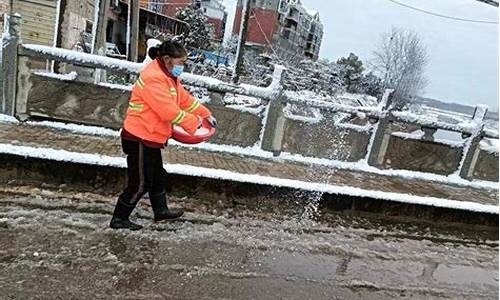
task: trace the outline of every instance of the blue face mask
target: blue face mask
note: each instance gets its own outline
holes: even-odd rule
[[[183,65],[176,65],[172,68],[171,73],[174,77],[178,77],[183,73],[184,67]]]

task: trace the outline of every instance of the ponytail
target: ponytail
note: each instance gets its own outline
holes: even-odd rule
[[[148,52],[149,57],[153,60],[157,58],[159,55],[159,50],[158,46],[154,46],[156,47],[151,47]]]
[[[149,48],[148,54],[153,60],[159,57],[167,56],[173,58],[181,58],[187,56],[187,51],[184,46],[180,43],[176,41],[168,40],[157,46]]]

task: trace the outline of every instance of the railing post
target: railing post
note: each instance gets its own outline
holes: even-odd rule
[[[31,73],[29,67],[29,57],[25,56],[18,56],[17,66],[17,87],[15,99],[15,106],[14,113],[17,118],[22,121],[27,120],[29,116],[28,111],[28,99],[29,93],[31,89],[30,81]]]
[[[434,141],[434,135],[437,131],[437,128],[430,127],[426,126],[421,126],[421,129],[424,133],[423,137],[422,135],[422,140],[429,141]]]
[[[477,162],[480,150],[479,144],[483,136],[484,122],[488,109],[488,107],[483,105],[478,105],[475,109],[474,114],[472,118],[473,123],[476,125],[475,129],[465,144],[463,151],[462,160],[460,164],[460,168],[459,173],[461,178],[468,179],[472,177],[475,166]]]
[[[265,125],[262,143],[262,149],[266,151],[272,151],[274,156],[279,156],[281,152],[282,146],[282,141],[284,136],[285,124],[284,109],[286,104],[283,98],[284,95],[280,93],[280,96],[270,101],[267,116],[267,120]]]
[[[223,93],[215,91],[211,91],[209,90],[210,105],[211,104],[213,105],[224,106],[224,101],[225,93]]]
[[[371,137],[370,146],[367,150],[367,160],[368,164],[374,166],[378,166],[382,164],[387,149],[391,134],[391,123],[392,121],[389,112],[392,102],[392,96],[393,90],[386,89],[384,93],[381,101],[378,105],[382,112],[381,117],[379,118],[377,126],[375,131]]]
[[[273,81],[271,84],[276,96],[270,100],[267,114],[267,118],[262,139],[261,148],[266,151],[271,151],[274,156],[279,156],[281,152],[285,128],[285,121],[284,110],[286,103],[285,95],[283,89],[283,85],[284,75],[283,77],[284,68],[280,66],[275,66],[273,77]]]
[[[15,108],[17,80],[18,46],[21,42],[21,16],[16,13],[8,17],[8,37],[1,41],[3,46],[2,57],[3,87],[3,96],[1,108],[1,113],[13,116],[15,115]]]

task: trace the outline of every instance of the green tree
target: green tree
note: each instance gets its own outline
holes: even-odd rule
[[[356,85],[358,85],[363,76],[364,66],[363,68],[363,63],[354,53],[350,53],[348,57],[344,57],[338,60],[337,63],[341,68],[342,72],[341,73],[341,77],[346,87],[348,92],[354,92],[353,90]]]
[[[201,10],[190,7],[186,7],[178,10],[176,14],[176,18],[185,22],[189,24],[190,28],[189,32],[187,36],[184,40],[185,44],[188,48],[193,48],[211,50],[211,39],[213,31],[213,26],[208,21],[205,15],[201,11]]]

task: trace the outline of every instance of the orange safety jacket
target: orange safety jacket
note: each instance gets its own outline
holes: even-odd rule
[[[163,64],[157,59],[147,65],[140,75],[133,88],[123,127],[126,131],[139,138],[144,140],[163,144],[171,137],[173,124],[181,127],[189,133],[193,134],[199,125],[199,117],[206,118],[210,116],[211,112],[197,100],[187,91],[183,87],[179,79],[173,77]]]

